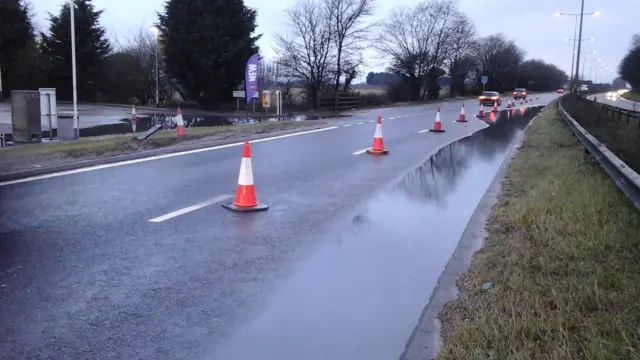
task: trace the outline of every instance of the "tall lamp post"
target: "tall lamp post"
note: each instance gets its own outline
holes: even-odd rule
[[[156,84],[155,95],[156,108],[160,107],[159,106],[159,64],[158,60],[159,48],[159,36],[160,30],[156,26],[152,26],[151,28],[150,26],[150,30],[155,36],[155,80]]]
[[[570,13],[556,12],[555,15],[556,17],[565,16],[575,16],[574,39],[574,46],[572,56],[572,68],[571,73],[572,79],[571,90],[575,92],[575,82],[579,75],[579,71],[580,53],[581,49],[583,20],[584,15],[588,15],[599,16],[600,14],[598,11],[586,13],[584,11],[584,0],[582,0],[581,9],[581,13]],[[574,68],[574,58],[577,52],[577,58],[576,65]],[[580,20],[579,29],[578,26],[578,18]],[[578,48],[576,53],[576,42]],[[580,30],[578,35],[578,29]],[[575,74],[573,73],[575,68]]]
[[[74,8],[76,7],[74,0],[69,0],[70,11],[71,33],[71,41],[72,63],[72,82],[73,104],[73,120],[74,138],[79,139],[80,135],[79,128],[79,124],[77,102],[77,86],[76,65],[75,22]]]

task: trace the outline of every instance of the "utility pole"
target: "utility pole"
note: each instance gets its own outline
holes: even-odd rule
[[[73,95],[73,119],[74,137],[79,138],[80,137],[78,116],[77,99],[77,88],[76,65],[75,26],[75,19],[74,12],[75,4],[74,0],[70,0],[70,6],[71,28],[71,40],[72,62],[72,73]]]
[[[576,15],[575,20],[574,32],[573,45],[573,49],[571,67],[571,76],[573,76],[576,51],[577,33],[578,18]],[[573,83],[575,82],[575,78],[571,83],[572,89],[573,87]]]
[[[584,14],[584,0],[581,1],[580,22],[579,31],[578,42],[578,46],[576,62],[576,73],[575,75],[576,79],[579,77],[580,61],[582,37],[583,22]],[[574,92],[577,93],[577,87]]]

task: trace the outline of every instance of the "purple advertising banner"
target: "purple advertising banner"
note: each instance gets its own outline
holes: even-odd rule
[[[259,54],[256,53],[249,58],[246,65],[245,72],[245,93],[246,103],[249,104],[253,98],[257,95],[259,91],[258,76],[259,58]]]

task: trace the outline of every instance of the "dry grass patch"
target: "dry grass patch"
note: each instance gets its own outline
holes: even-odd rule
[[[458,282],[461,292],[460,297],[443,308],[440,314],[444,346],[437,359],[494,359],[498,360],[545,359],[640,359],[640,214],[616,187],[604,172],[587,155],[554,109],[550,107],[541,114],[528,130],[523,146],[511,164],[503,185],[503,192],[487,224],[488,237],[467,272]],[[492,281],[493,288],[482,291],[481,284]]]

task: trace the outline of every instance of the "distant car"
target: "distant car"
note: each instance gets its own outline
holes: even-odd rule
[[[614,99],[618,96],[618,93],[613,91],[612,92],[608,92],[606,95],[607,98]]]
[[[564,94],[564,89],[558,89],[556,92],[559,94]]]
[[[527,90],[523,88],[516,88],[513,93],[513,97],[516,101],[518,99],[522,99],[526,100],[527,98]]]
[[[500,95],[498,92],[492,91],[485,91],[480,95],[479,99],[480,105],[487,106],[492,106],[496,104],[501,107],[501,102]]]

